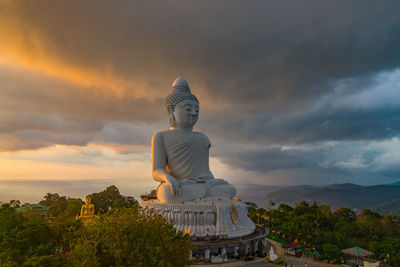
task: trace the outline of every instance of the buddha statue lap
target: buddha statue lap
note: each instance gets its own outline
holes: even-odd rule
[[[178,77],[173,84],[173,92],[167,96],[165,104],[170,117],[170,129],[165,131],[155,133],[152,139],[153,179],[160,182],[160,184],[157,189],[157,199],[162,203],[173,203],[194,200],[204,198],[211,198],[230,199],[234,197],[236,193],[235,187],[222,179],[215,179],[209,168],[209,150],[211,145],[209,140],[205,134],[199,132],[193,131],[193,127],[197,122],[199,114],[199,102],[195,96],[191,93],[188,83],[184,78]]]

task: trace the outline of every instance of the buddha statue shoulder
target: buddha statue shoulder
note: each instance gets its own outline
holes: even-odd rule
[[[160,184],[157,189],[157,198],[161,203],[179,202],[209,197],[220,198],[231,198],[235,196],[236,190],[232,185],[222,179],[215,179],[209,168],[209,151],[211,144],[207,136],[200,132],[193,131],[193,127],[197,122],[199,115],[199,102],[196,97],[191,92],[188,82],[183,77],[178,77],[174,82],[172,86],[173,90],[166,98],[165,105],[169,115],[170,129],[165,131],[154,133],[152,140],[152,160],[153,164],[152,173],[153,179],[160,182]]]

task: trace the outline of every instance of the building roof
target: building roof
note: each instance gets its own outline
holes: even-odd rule
[[[43,205],[37,204],[30,204],[28,205],[23,206],[19,208],[17,208],[18,213],[19,212],[22,212],[30,210],[39,211],[44,211],[46,212],[48,208],[48,207]]]
[[[342,250],[343,253],[346,254],[358,257],[365,257],[373,255],[373,252],[367,250],[356,246],[354,247]]]
[[[292,248],[293,248],[297,249],[302,247],[303,246],[299,244],[294,242],[289,242],[291,243],[286,244],[285,247]]]

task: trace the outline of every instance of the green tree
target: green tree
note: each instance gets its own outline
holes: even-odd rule
[[[7,204],[0,207],[0,266],[57,266],[56,264],[50,265],[45,264],[52,258],[52,263],[61,262],[59,258],[54,255],[54,237],[48,226],[45,222],[35,221],[33,222],[27,219],[17,212]]]
[[[19,213],[7,203],[0,205],[0,242],[2,237],[2,236],[11,231],[16,227],[21,224],[24,220],[24,219],[20,213]]]
[[[113,185],[107,187],[104,191],[97,193],[91,193],[92,202],[94,205],[96,214],[101,214],[106,213],[109,209],[114,208],[127,207],[131,207],[137,205],[137,201],[133,197],[121,195],[118,188]]]
[[[80,209],[84,202],[80,199],[76,199],[68,198],[66,203],[66,207],[58,213],[58,215],[51,218],[50,228],[54,234],[54,237],[58,248],[64,248],[68,247],[69,240],[72,234],[71,232],[75,231],[81,227],[80,221],[76,221],[76,216],[80,214]],[[57,204],[56,202],[51,205]]]
[[[48,207],[59,199],[60,197],[58,193],[48,193],[44,196],[44,200],[40,201],[39,204],[43,205]]]
[[[76,234],[75,240],[71,242],[71,252],[67,260],[71,266],[183,266],[189,263],[188,258],[191,247],[191,242],[187,236],[181,233],[177,233],[172,224],[166,221],[166,219],[150,210],[143,209],[137,205],[130,208],[115,208],[103,215],[97,223],[88,227],[83,227]]]
[[[293,210],[294,209],[290,206],[286,204],[282,203],[278,206],[277,210],[281,212],[286,213],[286,214]]]
[[[24,267],[60,267],[65,266],[65,261],[61,258],[59,256],[51,255],[45,255],[43,256],[33,256],[27,259],[23,264]]]
[[[280,204],[278,208],[267,211],[267,216],[269,217],[268,226],[272,232],[289,242],[293,241],[297,239],[299,243],[304,244],[309,248],[315,248],[324,254],[321,256],[336,262],[339,258],[337,254],[339,250],[355,246],[359,246],[374,252],[374,257],[379,260],[384,260],[389,253],[390,257],[388,261],[395,266],[400,265],[396,263],[400,258],[400,220],[399,216],[383,216],[370,210],[366,209],[357,214],[349,208],[344,207],[340,207],[333,213],[329,205],[321,205],[319,206],[315,203],[309,204],[303,201],[296,204],[294,209],[285,204]],[[253,221],[257,222],[256,209],[249,209],[250,217]]]
[[[17,208],[21,207],[21,202],[18,200],[10,200],[9,203],[12,208]]]
[[[63,196],[61,197],[59,197],[53,202],[48,206],[48,208],[47,212],[48,216],[56,217],[60,215],[64,212],[68,205],[68,201],[67,197]]]
[[[68,259],[68,262],[70,266],[79,267],[83,267],[87,266],[98,267],[102,266],[98,260],[99,256],[97,255],[99,254],[95,245],[91,240],[84,239],[74,244],[74,248]]]
[[[340,207],[336,209],[336,210],[333,214],[334,218],[335,216],[337,220],[339,220],[354,221],[356,218],[356,213],[352,210],[350,208],[344,207]]]
[[[322,245],[323,253],[324,256],[327,257],[330,262],[335,263],[340,263],[341,253],[341,251],[336,245],[328,243]]]

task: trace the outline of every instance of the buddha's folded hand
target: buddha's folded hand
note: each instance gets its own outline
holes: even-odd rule
[[[194,178],[189,178],[189,180],[192,180],[198,183],[205,183],[213,179],[214,178],[212,174],[211,173],[209,174]]]
[[[176,196],[179,196],[180,194],[181,189],[179,181],[175,178],[169,175],[166,178],[167,181],[166,182],[170,187],[171,188],[171,192]]]

